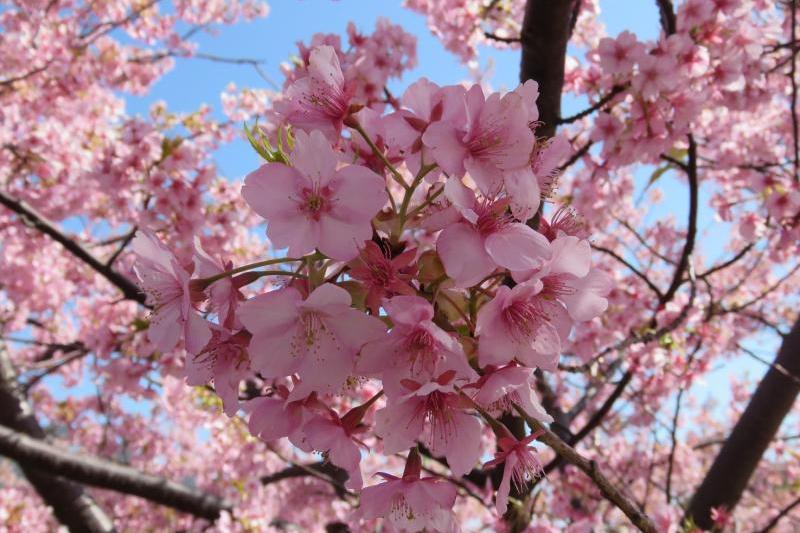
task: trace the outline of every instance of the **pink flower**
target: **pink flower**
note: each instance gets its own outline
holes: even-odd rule
[[[147,297],[147,304],[153,307],[148,333],[148,339],[161,353],[173,350],[183,334],[185,349],[191,353],[198,353],[207,344],[211,337],[210,325],[192,309],[189,287],[189,273],[180,265],[175,257],[151,231],[143,229],[138,231],[132,242],[132,248],[137,257],[134,270]]]
[[[506,412],[513,412],[514,404],[518,404],[531,416],[548,424],[554,420],[542,407],[536,394],[533,375],[534,369],[511,364],[501,368],[496,368],[491,365],[484,368],[484,373],[476,384],[467,386],[478,388],[472,399],[492,415],[499,416]]]
[[[402,479],[382,472],[378,474],[387,482],[362,489],[360,500],[360,506],[357,512],[359,518],[366,519],[385,518],[389,530],[405,533],[415,533],[423,531],[442,533],[453,533],[459,530],[454,520],[453,508],[457,494],[456,487],[443,479],[435,477],[420,478],[420,460],[417,451],[412,451],[409,456]]]
[[[231,335],[228,331],[212,325],[212,337],[206,347],[196,355],[187,357],[186,363],[187,385],[196,386],[204,385],[213,379],[215,392],[222,399],[224,412],[229,416],[234,416],[239,409],[239,387],[241,380],[250,375],[249,362],[246,349],[248,339],[245,334]]]
[[[367,448],[365,444],[354,435],[367,429],[360,423],[370,406],[382,395],[378,394],[362,405],[352,408],[341,418],[332,410],[328,410],[327,416],[316,416],[304,426],[303,431],[310,446],[314,449],[325,453],[330,462],[348,472],[349,478],[345,485],[349,489],[360,490],[363,484],[360,468],[361,453],[359,447]]]
[[[644,98],[648,99],[653,98],[662,92],[667,92],[676,88],[678,79],[676,75],[677,63],[674,58],[664,55],[644,55],[639,62],[638,74],[633,79],[632,85],[634,89],[640,92]]]
[[[336,51],[332,46],[324,45],[313,48],[308,57],[307,76],[294,81],[286,92],[288,100],[276,103],[276,111],[294,126],[306,131],[319,130],[332,142],[337,142],[343,123],[348,112],[353,89],[347,88]]]
[[[397,296],[384,303],[384,307],[392,321],[393,327],[389,335],[366,344],[362,349],[356,368],[361,374],[382,376],[387,394],[392,397],[406,392],[395,393],[401,381],[408,378],[425,381],[448,370],[455,370],[457,377],[469,380],[477,378],[476,373],[470,367],[460,344],[456,339],[433,323],[434,309],[428,301],[418,296]]]
[[[480,456],[481,424],[478,419],[465,411],[470,404],[455,391],[453,382],[457,371],[449,370],[430,382],[421,384],[412,380],[403,380],[403,395],[394,398],[387,392],[389,399],[387,406],[376,413],[375,433],[383,438],[384,454],[389,455],[410,448],[419,439],[423,440],[434,455],[446,457],[453,475],[458,477],[470,471]]]
[[[367,291],[366,304],[373,314],[378,315],[382,299],[400,294],[413,295],[417,292],[410,284],[416,272],[416,268],[412,265],[416,256],[416,250],[408,250],[392,258],[373,241],[366,241],[359,257],[351,262],[349,274],[353,279],[358,280]]]
[[[366,315],[351,307],[351,297],[347,291],[333,284],[324,284],[317,288],[304,301],[298,289],[289,287],[260,295],[240,305],[240,319],[252,334],[249,350],[252,367],[266,377],[273,378],[299,374],[301,382],[291,395],[307,394],[313,391],[336,393],[352,373],[356,355],[365,343],[385,335],[385,326],[379,319]]]
[[[445,194],[463,216],[463,221],[446,227],[439,235],[436,248],[448,275],[460,287],[467,287],[477,284],[499,266],[513,271],[536,268],[550,255],[549,244],[545,237],[524,224],[513,221],[505,212],[508,203],[503,200],[478,200],[472,191],[457,179],[452,178],[445,184]]]
[[[489,467],[495,466],[501,463],[505,463],[501,483],[497,490],[496,497],[496,505],[498,513],[502,516],[507,510],[508,497],[511,482],[521,490],[525,489],[528,482],[543,474],[543,469],[541,463],[532,452],[536,451],[528,445],[542,433],[534,433],[519,441],[510,434],[498,439],[499,450],[492,461],[487,462],[484,466]]]
[[[576,321],[587,321],[604,312],[607,307],[607,295],[611,287],[611,281],[605,273],[597,269],[591,269],[591,249],[588,241],[573,236],[562,234],[551,243],[552,257],[538,271],[525,274],[516,272],[512,273],[515,280],[519,282],[535,279],[540,280],[543,284],[542,296],[560,300],[564,305],[571,318]]]
[[[466,108],[465,120],[443,120],[430,124],[422,138],[423,142],[431,151],[436,161],[445,172],[455,177],[462,177],[467,170],[485,195],[495,194],[500,190],[504,176],[511,171],[523,169],[528,165],[535,138],[528,125],[528,108],[518,93],[512,92],[502,95],[495,93],[486,98],[481,87],[475,84],[469,91],[448,94],[448,98],[462,99]]]
[[[315,394],[293,401],[289,400],[290,392],[287,387],[281,385],[275,388],[273,396],[264,396],[255,398],[242,405],[249,414],[248,428],[251,434],[260,438],[266,442],[270,442],[287,436],[293,444],[304,451],[309,452],[314,450],[307,441],[303,430],[305,422],[309,420],[318,412],[325,412],[325,407],[317,398]]]
[[[229,276],[225,276],[210,285],[205,289],[209,297],[211,309],[216,312],[220,325],[229,329],[236,329],[240,327],[235,311],[240,301],[245,299],[236,286],[235,279]],[[194,275],[198,278],[210,278],[233,268],[233,264],[229,262],[225,263],[221,260],[212,258],[201,246],[199,239],[196,239],[194,261],[195,268]]]
[[[371,220],[383,206],[387,199],[382,178],[367,168],[356,165],[345,166],[337,170],[337,156],[324,136],[316,130],[309,135],[297,130],[294,149],[291,154],[292,167],[278,163],[267,163],[246,177],[242,193],[248,204],[268,221],[267,234],[277,248],[288,247],[290,256],[299,256],[317,249],[335,259],[346,261],[356,257],[359,248],[372,234]]]
[[[604,72],[611,75],[618,74],[628,74],[632,73],[633,68],[636,63],[643,54],[643,45],[638,42],[636,35],[628,31],[624,31],[615,38],[606,37],[600,40],[597,50],[600,58],[600,64]]]
[[[388,141],[392,145],[397,146],[400,152],[406,159],[406,164],[411,172],[416,174],[423,165],[429,165],[435,161],[429,149],[423,142],[423,136],[431,123],[464,120],[463,88],[458,86],[450,86],[442,88],[424,77],[408,87],[401,99],[403,109],[386,117],[385,121]]]
[[[481,365],[504,365],[515,358],[525,366],[542,368],[546,370],[555,370],[561,349],[561,339],[565,338],[564,329],[568,333],[571,327],[571,322],[565,310],[558,303],[537,297],[543,288],[541,282],[528,282],[517,285],[512,289],[506,286],[499,287],[494,298],[480,309],[477,319],[476,330],[478,337],[478,354]]]
[[[313,449],[324,452],[331,463],[347,471],[349,477],[344,486],[349,489],[360,490],[363,484],[360,468],[361,455],[359,447],[338,418],[334,419],[328,417],[318,416],[307,422],[303,428],[307,441]]]

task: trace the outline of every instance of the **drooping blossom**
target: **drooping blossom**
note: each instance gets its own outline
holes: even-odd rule
[[[388,394],[394,396],[393,392],[403,379],[427,380],[448,370],[456,371],[459,378],[472,379],[477,376],[469,366],[462,348],[456,338],[444,331],[433,322],[434,310],[428,301],[418,296],[397,296],[384,303],[384,307],[394,326],[388,335],[368,343],[362,348],[360,357],[357,363],[357,370],[363,374],[381,376]]]
[[[525,366],[555,371],[561,348],[562,338],[566,337],[571,327],[571,322],[565,310],[557,303],[539,296],[543,287],[542,282],[525,282],[511,288],[504,286],[499,287],[494,298],[483,306],[478,313],[476,328],[478,339],[478,354],[481,365],[505,365],[515,358]]]
[[[241,381],[247,377],[250,373],[249,361],[246,348],[249,339],[247,335],[243,333],[232,334],[228,331],[217,326],[212,326],[212,336],[205,348],[196,355],[188,354],[186,361],[187,384],[193,386],[201,386],[213,380],[215,393],[222,399],[224,412],[229,416],[234,416],[239,409],[239,390]]]
[[[416,250],[407,250],[394,257],[388,257],[386,252],[377,244],[373,241],[366,241],[362,250],[358,257],[350,263],[350,276],[360,282],[366,291],[365,303],[372,313],[378,315],[382,300],[397,295],[413,295],[417,292],[411,284],[416,269],[413,265],[416,255]]]
[[[588,241],[569,235],[563,234],[551,242],[552,257],[543,264],[541,268],[531,275],[516,272],[512,273],[515,280],[519,282],[536,279],[543,283],[542,296],[557,299],[563,303],[571,318],[576,321],[587,321],[602,313],[608,306],[606,296],[611,287],[609,277],[600,270],[591,268],[591,249]]]
[[[460,476],[470,471],[480,455],[481,425],[478,419],[467,411],[471,404],[454,389],[457,374],[456,370],[449,370],[423,384],[411,379],[403,380],[398,397],[389,396],[386,407],[376,412],[375,432],[383,438],[384,454],[392,454],[411,448],[417,440],[423,440],[435,456],[446,457],[453,475]]]
[[[339,417],[337,413],[331,409],[324,415],[316,416],[305,424],[302,430],[309,445],[315,450],[323,452],[328,460],[333,464],[345,470],[348,474],[348,479],[344,487],[351,489],[360,490],[363,484],[360,467],[361,457],[361,448],[367,449],[366,445],[356,436],[367,429],[361,422],[368,409],[380,396],[379,394],[363,404],[351,409],[343,416]]]
[[[529,415],[545,423],[551,423],[553,419],[542,406],[535,391],[534,369],[517,365],[513,363],[499,368],[489,365],[483,369],[483,374],[478,381],[465,387],[477,389],[471,398],[493,416],[499,416],[507,412],[514,412],[514,404],[518,404]]]
[[[189,287],[190,274],[179,263],[177,259],[152,231],[140,229],[132,241],[132,248],[137,258],[134,269],[141,286],[147,297],[147,302],[153,309],[148,330],[148,338],[159,351],[166,352],[172,351],[181,339],[184,339],[186,350],[191,353],[198,353],[212,337],[208,323],[199,316],[192,306]]]
[[[306,422],[318,414],[326,412],[326,407],[317,397],[315,393],[299,399],[294,400],[290,399],[290,390],[284,385],[277,385],[271,396],[259,396],[244,403],[243,408],[249,415],[248,426],[249,432],[267,442],[271,442],[284,437],[288,437],[291,443],[304,451],[311,452],[313,449],[307,441],[306,436],[303,430]]]
[[[195,268],[194,275],[199,278],[220,277],[205,289],[207,292],[211,309],[215,312],[221,326],[230,329],[235,329],[239,327],[238,320],[236,316],[236,308],[240,301],[244,300],[244,297],[236,286],[236,279],[230,276],[219,276],[224,272],[232,269],[233,265],[230,261],[226,263],[209,255],[202,247],[198,239],[196,239],[194,261]],[[196,284],[190,283],[190,287],[194,288]]]
[[[505,212],[508,205],[506,200],[477,199],[474,192],[457,179],[451,177],[445,185],[445,194],[462,216],[462,221],[448,226],[439,235],[436,246],[447,273],[461,288],[476,284],[500,267],[514,271],[537,268],[550,255],[549,244],[546,238],[523,223],[516,222]]]
[[[293,166],[276,163],[267,163],[247,176],[242,194],[249,205],[268,221],[267,233],[275,248],[288,247],[290,256],[300,256],[317,248],[329,257],[345,261],[352,259],[358,254],[359,248],[372,234],[371,220],[386,203],[383,179],[365,167],[357,165],[348,165],[337,169],[337,156],[327,139],[318,131],[312,131],[310,135],[298,130],[290,159]]]
[[[289,287],[258,295],[240,305],[240,319],[252,336],[248,349],[253,369],[266,377],[283,377],[299,374],[301,382],[293,393],[317,391],[336,393],[352,373],[356,355],[363,345],[384,335],[386,326],[378,319],[367,315],[351,307],[351,296],[347,291],[333,284],[327,283],[317,287],[305,300],[298,289]]]
[[[528,482],[543,474],[542,464],[534,454],[535,449],[530,447],[530,443],[539,437],[542,433],[534,433],[518,441],[510,433],[498,439],[498,445],[500,449],[495,455],[494,459],[486,463],[484,467],[492,467],[504,463],[504,467],[502,479],[496,493],[496,506],[498,513],[502,516],[507,510],[508,496],[512,482],[521,491],[525,490]]]
[[[287,100],[278,103],[276,111],[290,124],[307,132],[320,131],[332,142],[336,142],[341,131],[344,120],[348,113],[353,91],[352,87],[347,87],[336,51],[332,46],[322,45],[314,48],[310,51],[308,58],[307,76],[295,80],[286,91]]]
[[[413,450],[409,455],[402,478],[383,473],[378,473],[386,482],[364,488],[360,498],[360,506],[357,512],[359,518],[366,519],[385,518],[388,530],[403,533],[414,533],[425,531],[444,533],[454,533],[459,530],[454,518],[452,510],[457,494],[456,486],[438,477],[421,478],[421,461],[417,451]]]

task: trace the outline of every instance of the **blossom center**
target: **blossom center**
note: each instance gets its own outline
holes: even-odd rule
[[[303,188],[300,204],[300,209],[310,218],[318,221],[323,213],[329,212],[332,206],[332,192],[329,187],[319,187],[315,186]]]
[[[515,301],[503,311],[503,319],[511,335],[515,338],[519,340],[529,339],[537,329],[537,325],[546,318],[542,310],[537,305],[530,301]]]

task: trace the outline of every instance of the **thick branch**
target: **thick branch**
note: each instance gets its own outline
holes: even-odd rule
[[[607,477],[601,472],[595,461],[587,459],[580,454],[541,423],[524,412],[519,406],[515,406],[518,413],[523,416],[533,431],[541,431],[540,441],[552,448],[557,454],[582,471],[592,479],[605,498],[612,503],[623,512],[640,531],[651,533],[656,533],[657,529],[650,518],[637,507],[635,503],[609,481]]]
[[[32,438],[6,427],[0,427],[0,453],[14,460],[28,468],[34,468],[52,475],[57,475],[86,484],[142,497],[151,501],[207,519],[217,519],[223,510],[230,510],[232,506],[213,495],[159,477],[140,472],[130,467],[99,458],[68,452],[43,441]]]
[[[537,102],[541,124],[537,130],[537,137],[552,137],[560,120],[561,98],[564,80],[564,67],[567,44],[570,36],[570,26],[574,10],[575,0],[528,0],[526,7],[520,36],[522,51],[520,81],[535,80],[539,85],[539,96]]]
[[[138,302],[143,305],[145,304],[145,296],[132,281],[98,259],[84,247],[64,234],[56,225],[23,201],[14,199],[0,190],[0,203],[19,215],[26,225],[47,235],[60,244],[75,257],[85,263],[119,289],[127,299]]]
[[[775,436],[782,422],[791,409],[800,391],[800,384],[777,369],[782,368],[790,375],[800,375],[800,319],[783,341],[775,361],[759,384],[746,409],[737,422],[691,501],[687,514],[699,527],[710,528],[713,523],[710,515],[712,507],[724,507],[729,510],[734,508],[764,453]]]
[[[112,521],[93,499],[78,484],[50,475],[21,463],[22,472],[46,504],[51,507],[57,520],[74,532],[109,533],[116,531]],[[44,439],[45,435],[24,395],[18,386],[15,373],[2,344],[0,344],[0,425],[24,433],[36,439]]]

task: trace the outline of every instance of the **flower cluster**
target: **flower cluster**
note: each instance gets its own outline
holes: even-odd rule
[[[247,176],[241,196],[264,221],[275,256],[253,264],[235,266],[226,258],[211,258],[198,244],[191,262],[181,264],[150,231],[140,231],[134,242],[137,275],[153,309],[148,335],[156,350],[172,351],[180,335],[188,355],[186,367],[190,385],[212,381],[230,416],[241,408],[249,414],[250,432],[269,442],[286,436],[299,450],[322,452],[330,462],[348,472],[347,489],[362,489],[361,452],[374,447],[386,456],[411,451],[403,479],[385,475],[386,484],[364,490],[361,517],[385,516],[399,530],[449,529],[444,510],[451,506],[455,489],[443,480],[419,479],[418,443],[434,457],[445,459],[454,477],[479,467],[484,438],[494,434],[502,450],[490,465],[505,463],[506,472],[497,496],[498,512],[505,513],[510,485],[538,475],[540,467],[528,446],[535,436],[516,439],[496,418],[519,407],[545,423],[552,420],[540,404],[532,383],[534,369],[555,370],[575,324],[593,319],[605,310],[609,279],[591,264],[591,248],[573,214],[562,210],[548,220],[542,213],[543,192],[552,193],[554,177],[570,149],[562,139],[545,141],[536,137],[538,87],[531,81],[510,92],[486,94],[479,86],[439,86],[425,79],[412,84],[398,102],[360,100],[352,82],[357,65],[343,66],[337,46],[322,44],[311,48],[274,110],[278,126],[249,137],[267,162]],[[244,381],[256,392],[240,404],[240,383]]]

